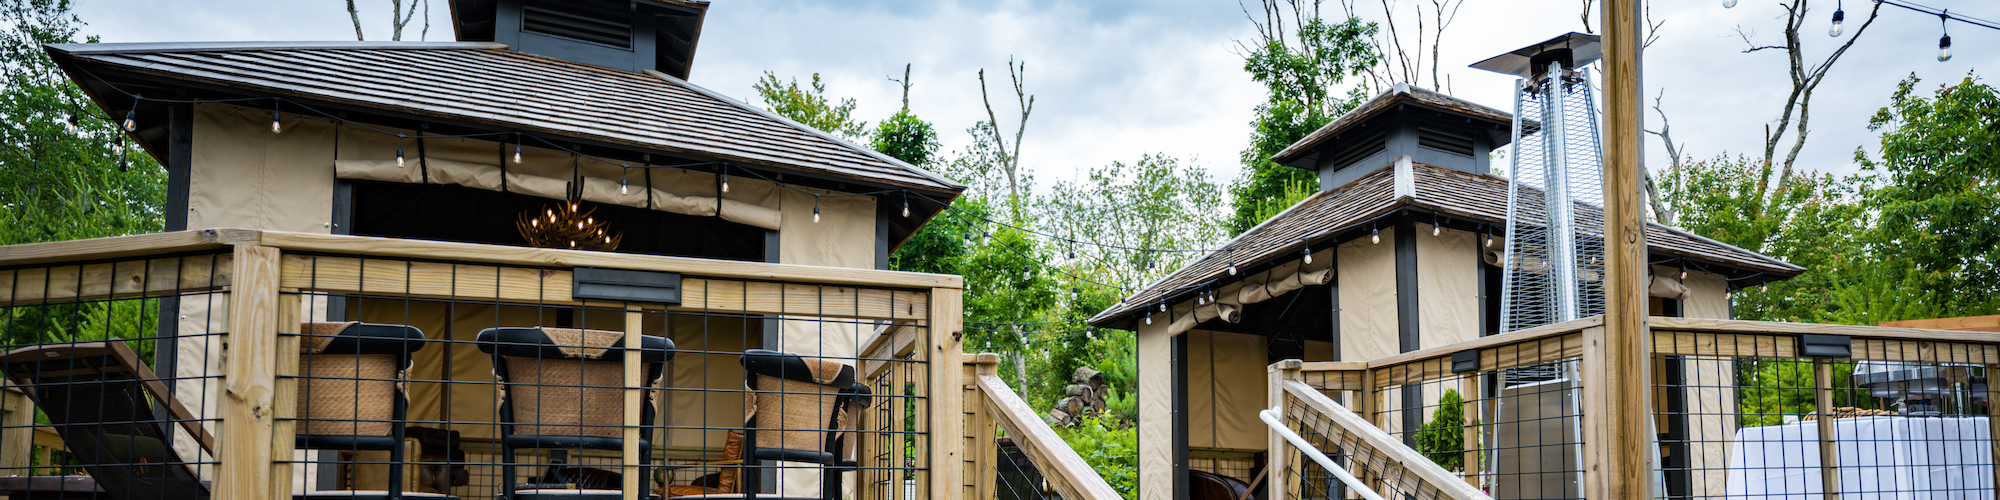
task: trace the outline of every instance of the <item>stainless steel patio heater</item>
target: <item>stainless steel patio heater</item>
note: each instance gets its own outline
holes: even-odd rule
[[[1603,275],[1601,143],[1592,80],[1587,65],[1601,57],[1599,37],[1574,32],[1478,62],[1471,67],[1520,76],[1514,92],[1514,116],[1509,167],[1505,174],[1510,177],[1500,323],[1503,333],[1603,313]]]

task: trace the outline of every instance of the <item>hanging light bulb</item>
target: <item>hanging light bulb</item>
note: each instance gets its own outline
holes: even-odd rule
[[[911,212],[909,203],[906,197],[903,207],[902,212],[902,216],[906,218],[909,217]]]
[[[1738,4],[1738,0],[1723,0],[1722,4],[1724,8],[1732,8]]]
[[[729,176],[724,172],[721,176],[721,193],[729,193]]]
[[[1490,234],[1486,234],[1485,239],[1484,245],[1487,249],[1491,247],[1493,243],[1493,236]]]
[[[1152,324],[1152,314],[1149,313],[1146,317],[1145,320],[1145,324],[1149,325]]]
[[[398,167],[405,167],[406,165],[404,150],[399,146],[396,151],[396,163]]]
[[[124,152],[123,139],[122,137],[113,145],[112,150],[114,156],[122,156]]]
[[[818,224],[821,220],[821,215],[820,208],[816,205],[813,209],[813,222]]]
[[[281,120],[281,114],[274,110],[271,116],[271,129],[274,134],[282,133]]]
[[[1432,232],[1433,236],[1440,236],[1441,232],[1441,227],[1434,225]]]
[[[66,133],[73,134],[77,132],[79,124],[79,120],[78,116],[74,114],[67,115],[65,122],[65,129]]]
[[[1832,18],[1832,22],[1828,32],[1830,37],[1839,37],[1843,31],[1844,11],[1838,7]]]
[[[1165,312],[1167,309],[1165,302],[1161,302],[1158,307],[1161,312]]]
[[[1380,242],[1379,230],[1377,228],[1371,227],[1371,244],[1379,244]]]
[[[136,127],[136,102],[135,105],[135,109],[129,110],[122,123],[124,129],[129,132],[134,131]]]
[[[1237,270],[1236,263],[1232,260],[1228,264],[1227,270],[1229,275],[1233,276],[1237,275]]]
[[[629,187],[627,177],[628,176],[621,171],[620,190],[620,195],[625,195],[629,194]]]
[[[520,164],[522,161],[522,151],[521,146],[517,143],[514,149],[512,157],[512,162],[515,164]]]
[[[1940,38],[1937,60],[1941,62],[1949,61],[1952,57],[1950,52],[1951,38],[1946,30],[1944,35]],[[1949,19],[1948,8],[1939,14],[1941,27],[1946,27],[1946,24]]]
[[[1311,251],[1309,246],[1302,246],[1303,260],[1303,264],[1312,264],[1312,257]]]
[[[1680,278],[1681,282],[1686,280],[1688,275],[1686,270],[1683,268],[1680,273]]]

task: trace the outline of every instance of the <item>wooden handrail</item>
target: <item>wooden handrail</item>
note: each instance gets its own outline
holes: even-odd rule
[[[1580,332],[1584,329],[1602,325],[1603,316],[1591,316],[1571,321],[1547,325],[1479,338],[1472,340],[1418,350],[1373,360],[1367,362],[1369,369],[1378,369],[1450,356],[1454,353],[1471,349],[1479,349],[1533,341]]]
[[[1378,478],[1390,478],[1413,479],[1426,488],[1435,490],[1437,498],[1453,500],[1492,500],[1489,496],[1467,484],[1464,480],[1439,466],[1419,452],[1404,445],[1401,441],[1370,424],[1364,419],[1320,393],[1318,389],[1297,380],[1283,381],[1283,390],[1302,403],[1306,409],[1317,413],[1337,428],[1315,429],[1319,434],[1344,445],[1358,444],[1366,450],[1348,450],[1352,455],[1364,451],[1376,454],[1378,459],[1356,459],[1356,465]],[[1431,495],[1416,495],[1428,499]]]
[[[1653,317],[1649,319],[1649,326],[1654,332],[1667,331],[1731,333],[1740,334],[1809,334],[1840,335],[1859,338],[1989,343],[2000,341],[2000,336],[1993,333],[1877,326],[1840,325],[1690,318]]]
[[[1074,500],[1122,500],[1121,496],[1099,475],[1017,395],[995,373],[979,373],[976,383],[987,411],[1011,432],[1016,444],[1022,448],[1038,470],[1061,492],[1063,498]]]
[[[85,262],[223,249],[232,245],[247,244],[275,247],[288,253],[304,252],[550,267],[592,267],[670,271],[705,277],[910,289],[961,288],[964,281],[960,276],[892,271],[601,252],[438,241],[238,229],[206,229],[79,240],[0,246],[0,268],[71,262]]]

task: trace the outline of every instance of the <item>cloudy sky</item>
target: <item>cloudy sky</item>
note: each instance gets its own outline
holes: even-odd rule
[[[948,151],[969,143],[965,128],[986,117],[975,72],[985,68],[997,115],[1010,132],[1020,116],[1005,78],[1008,58],[1027,62],[1027,90],[1036,97],[1022,161],[1045,182],[1074,179],[1092,167],[1156,152],[1198,162],[1220,182],[1238,176],[1237,155],[1247,141],[1249,118],[1263,91],[1244,74],[1235,42],[1255,35],[1235,0],[1074,1],[1064,0],[912,1],[784,1],[714,0],[690,80],[718,92],[755,101],[750,85],[766,70],[787,78],[822,74],[832,94],[859,100],[859,116],[874,122],[899,108],[899,87],[886,77],[901,75],[904,63],[914,64],[911,106],[918,115],[938,125]],[[1693,157],[1759,153],[1764,129],[1775,121],[1789,86],[1782,50],[1744,54],[1738,26],[1761,45],[1781,43],[1783,12],[1772,0],[1746,0],[1730,9],[1717,0],[1676,1],[1655,5],[1652,16],[1664,25],[1646,60],[1646,92],[1660,93],[1676,139]],[[1866,119],[1885,104],[1897,81],[1915,73],[1926,90],[2000,65],[2000,32],[1952,22],[1955,58],[1942,64],[1936,60],[1939,18],[1886,7],[1881,16],[1831,72],[1815,95],[1811,136],[1798,165],[1808,170],[1853,173],[1853,150],[1876,144]],[[292,40],[351,40],[354,34],[341,0],[260,1],[74,0],[88,32],[109,41]],[[1580,28],[1580,0],[1470,0],[1445,33],[1440,57],[1452,94],[1497,108],[1511,110],[1510,77],[1466,68],[1472,62]],[[1855,33],[1873,3],[1861,0],[1847,12],[1848,30],[1839,40],[1825,35],[1834,2],[1818,0],[1804,33],[1808,60],[1819,60]],[[388,0],[357,0],[369,39],[388,38]],[[1988,19],[2000,19],[2000,5],[1981,0],[1924,0],[1933,5]],[[452,39],[445,0],[432,4],[428,40]],[[1664,151],[1654,139],[1647,146],[1653,165],[1664,165]],[[1382,21],[1380,4],[1360,7],[1362,17]],[[418,38],[421,19],[406,29],[405,40]],[[1407,10],[1397,18],[1406,35],[1412,21]],[[1341,15],[1337,3],[1327,4],[1328,16]]]

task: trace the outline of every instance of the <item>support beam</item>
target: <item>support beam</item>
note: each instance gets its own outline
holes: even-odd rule
[[[1641,174],[1641,74],[1637,0],[1605,0],[1601,5],[1602,42],[1605,67],[1603,169],[1605,204],[1606,312],[1601,336],[1586,330],[1585,363],[1588,375],[1586,407],[1586,452],[1586,497],[1601,500],[1652,500],[1650,453],[1637,452],[1655,447],[1649,424],[1650,351],[1646,320],[1644,214],[1640,204],[1638,180]]]
[[[963,494],[963,392],[960,377],[962,373],[962,290],[957,288],[933,288],[930,297],[930,344],[927,358],[928,382],[928,405],[927,480],[929,498],[953,498]]]
[[[279,346],[277,328],[279,252],[276,248],[242,245],[235,248],[233,263],[233,282],[229,290],[228,332],[225,337],[224,394],[220,401],[221,426],[216,455],[219,463],[213,489],[216,500],[246,500],[269,498],[273,457],[276,369]]]

